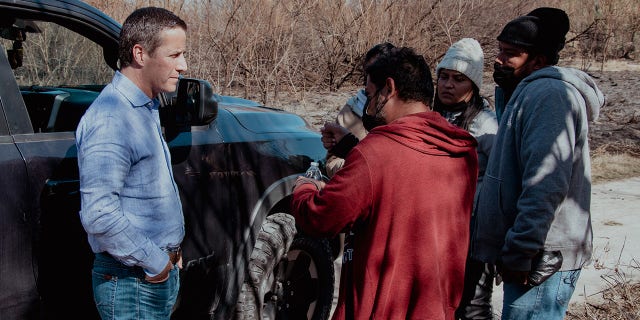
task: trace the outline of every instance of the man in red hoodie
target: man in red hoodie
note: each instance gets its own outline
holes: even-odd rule
[[[332,237],[345,230],[353,234],[348,244],[353,249],[345,251],[341,276],[339,300],[333,319],[453,319],[462,294],[465,262],[468,247],[469,223],[477,176],[476,141],[469,133],[450,124],[437,113],[430,111],[429,105],[434,93],[430,69],[423,57],[409,48],[394,48],[390,54],[379,59],[367,68],[366,92],[368,99],[366,111],[379,125],[349,152],[345,160],[345,166],[326,183],[302,177],[298,178],[292,200],[293,213],[300,228],[310,235]]]

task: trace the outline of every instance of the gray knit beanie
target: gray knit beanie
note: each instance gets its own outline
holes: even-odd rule
[[[482,88],[484,57],[482,49],[478,41],[472,38],[463,38],[452,45],[447,51],[445,55],[436,68],[436,77],[442,68],[446,69],[458,71],[466,76],[476,85],[478,89]]]

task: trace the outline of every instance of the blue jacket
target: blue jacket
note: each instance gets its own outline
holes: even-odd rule
[[[495,142],[478,196],[475,230],[470,254],[474,259],[492,263],[501,261],[507,269],[522,271],[530,270],[532,258],[541,250],[561,250],[563,257],[562,270],[578,269],[590,261],[592,250],[592,231],[590,213],[591,171],[588,138],[588,122],[597,119],[600,107],[604,104],[604,97],[593,80],[585,73],[575,69],[550,66],[536,71],[521,81],[508,103],[501,118]]]

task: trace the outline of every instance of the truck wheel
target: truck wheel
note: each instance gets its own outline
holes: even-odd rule
[[[290,215],[281,213],[269,216],[263,225],[251,256],[248,275],[242,287],[234,318],[239,320],[292,319],[303,319],[324,320],[328,319],[332,305],[334,278],[334,273],[330,241],[303,237],[296,238],[291,245],[290,237],[278,235],[279,230],[289,230],[289,225],[284,226],[278,225],[278,221],[282,222],[291,220],[292,226],[295,234],[295,223]],[[288,249],[287,255],[283,254]]]
[[[304,237],[300,237],[295,239],[287,255],[278,266],[277,282],[282,283],[282,297],[277,305],[273,304],[269,307],[274,308],[278,319],[294,319],[325,320],[329,318],[333,300],[334,288],[334,274],[333,256],[330,241],[325,239],[319,239]]]

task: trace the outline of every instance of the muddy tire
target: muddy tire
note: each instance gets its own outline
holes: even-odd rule
[[[326,320],[329,316],[333,296],[334,274],[331,248],[328,241],[301,237],[294,240],[295,232],[295,222],[292,216],[282,213],[278,213],[268,217],[261,229],[251,256],[248,273],[242,287],[234,316],[236,320],[301,319]]]
[[[267,217],[260,230],[253,250],[250,258],[249,267],[245,280],[242,286],[238,302],[237,302],[234,319],[241,320],[252,320],[263,319],[262,313],[265,294],[271,291],[274,284],[274,268],[288,250],[292,243],[296,233],[295,220],[292,216],[285,213],[277,213]]]

